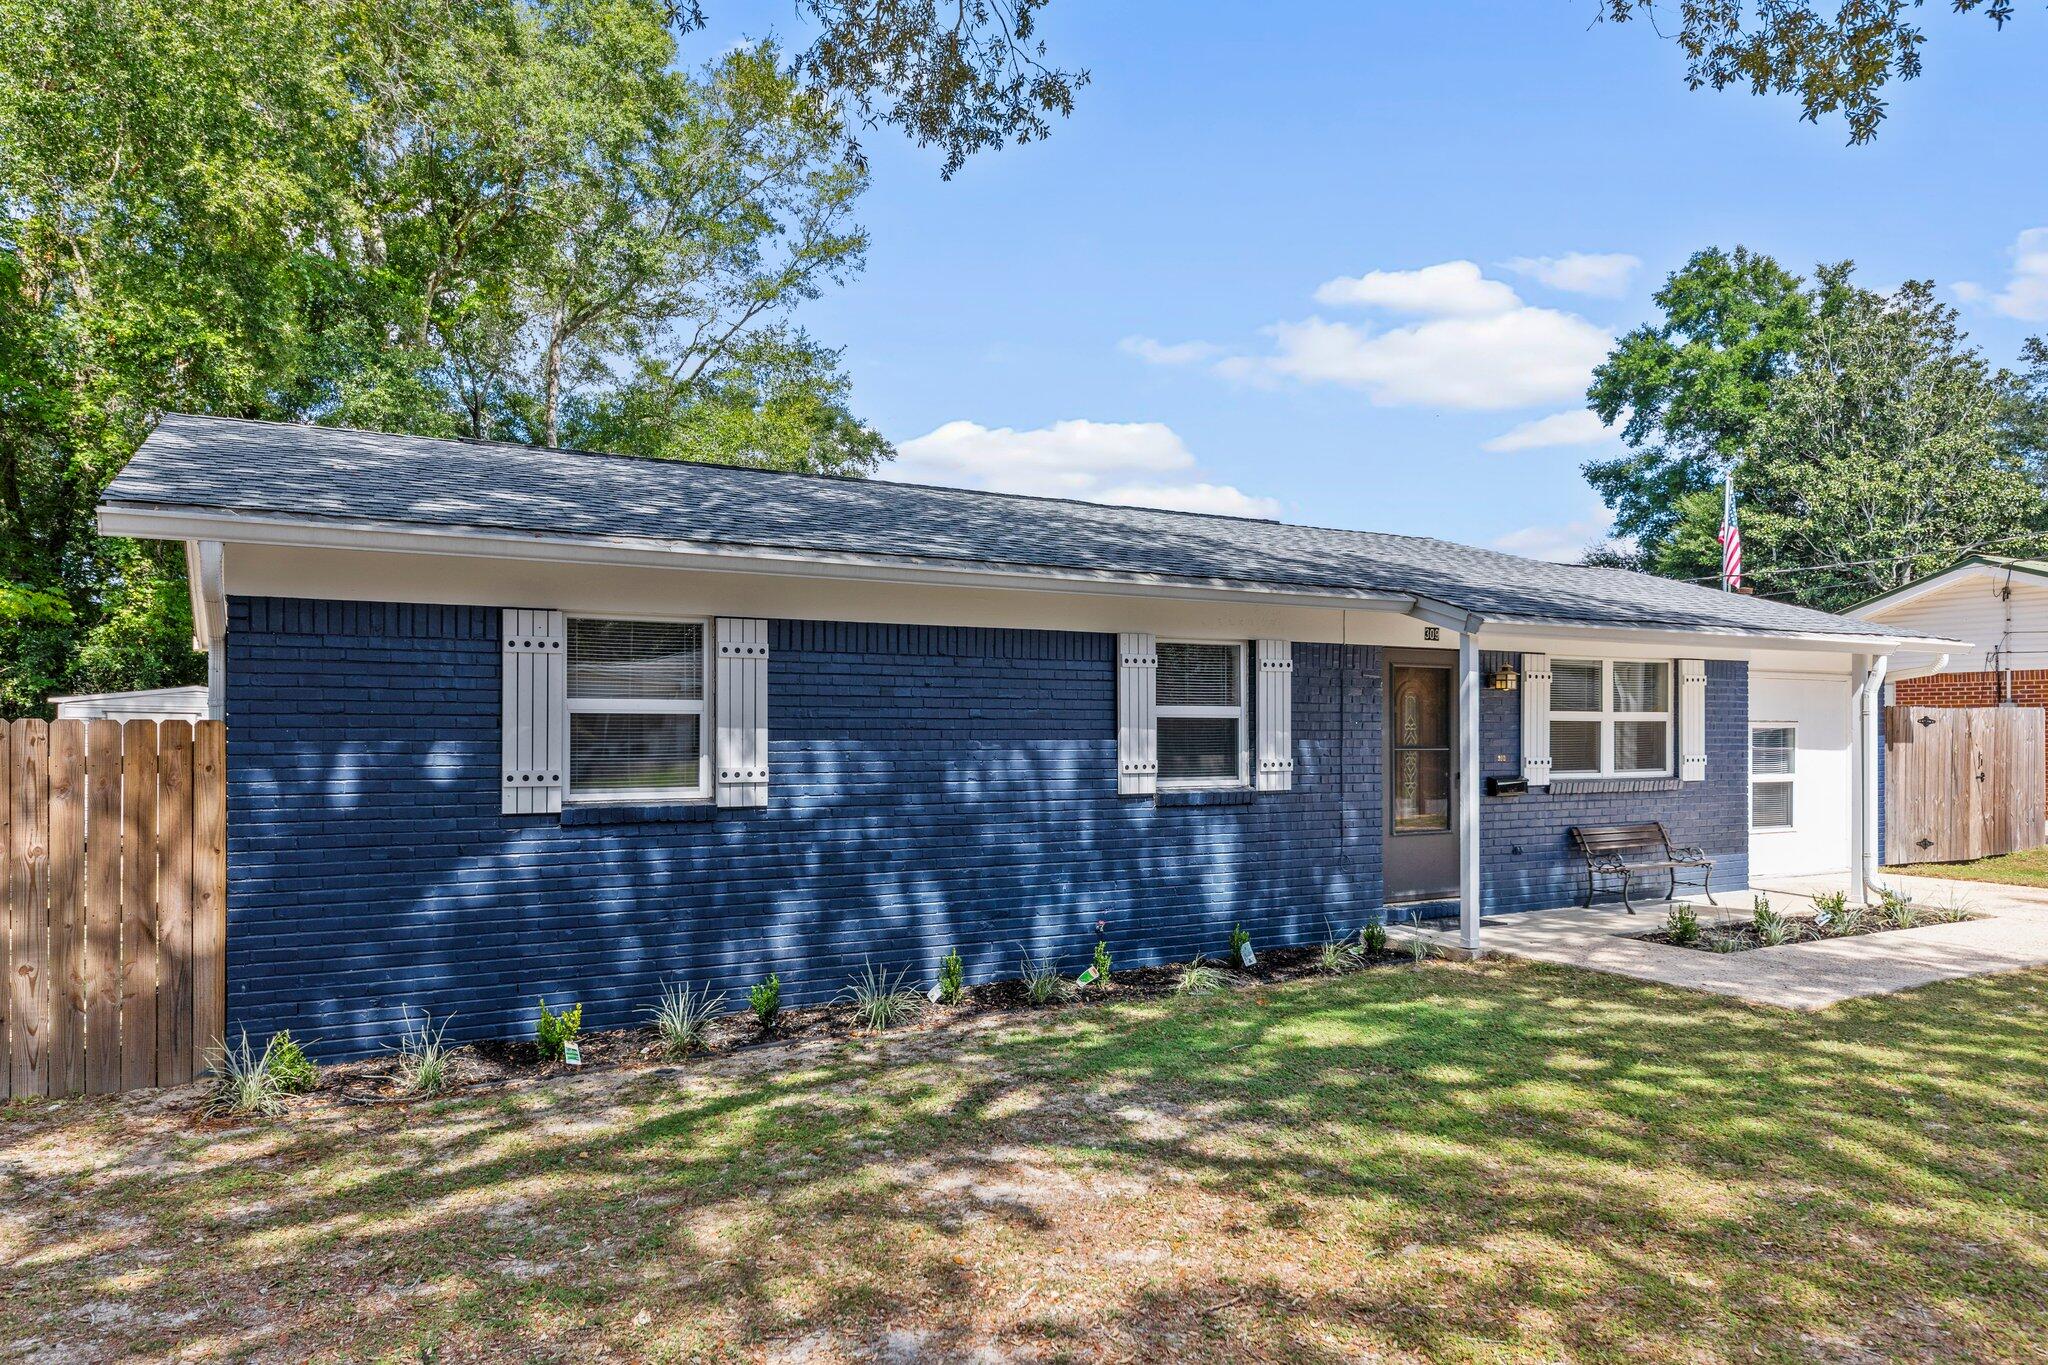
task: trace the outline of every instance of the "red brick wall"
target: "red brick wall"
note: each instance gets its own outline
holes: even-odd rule
[[[1892,685],[1895,704],[1939,708],[1992,707],[2001,703],[1999,675],[1991,670],[1966,673],[1946,673],[1902,680]],[[2012,670],[2008,675],[2009,698],[2017,704],[2048,708],[2048,669]]]

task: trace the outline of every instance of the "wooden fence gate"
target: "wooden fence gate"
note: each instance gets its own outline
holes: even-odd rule
[[[1948,708],[1893,706],[1885,708],[1886,864],[1963,861],[2040,846],[2044,839],[2044,711],[2037,707]]]
[[[110,1092],[190,1081],[225,1028],[225,733],[222,721],[22,721],[0,724],[0,896],[0,961],[6,968],[0,1008],[0,1097]]]

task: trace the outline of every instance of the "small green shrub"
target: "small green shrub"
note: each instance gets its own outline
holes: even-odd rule
[[[271,1070],[281,1090],[289,1094],[307,1093],[317,1088],[319,1080],[319,1069],[287,1029],[274,1036],[268,1049],[272,1053]]]
[[[1342,975],[1356,968],[1360,964],[1361,948],[1347,940],[1327,940],[1318,948],[1317,969],[1325,975]]]
[[[1364,926],[1360,933],[1360,946],[1365,954],[1376,957],[1386,953],[1388,945],[1388,935],[1385,923],[1378,921],[1373,921]]]
[[[841,998],[851,1001],[856,1018],[865,1027],[879,1030],[897,1026],[915,1017],[926,1003],[925,998],[907,986],[908,968],[893,976],[869,962],[841,993]]]
[[[580,1003],[574,1003],[564,1010],[551,1013],[544,997],[539,1002],[539,1013],[534,1031],[543,1061],[558,1061],[563,1059],[565,1044],[577,1038],[581,1030],[582,1011]]]
[[[1182,969],[1176,982],[1175,991],[1177,995],[1192,996],[1204,995],[1223,989],[1227,983],[1227,978],[1223,972],[1208,964],[1203,957],[1198,956]]]
[[[1911,899],[1895,891],[1887,889],[1880,892],[1881,914],[1885,922],[1894,928],[1905,929],[1916,927],[1923,919],[1923,912]]]
[[[1784,923],[1783,916],[1773,908],[1767,896],[1759,894],[1756,898],[1753,909],[1752,924],[1759,939],[1763,939],[1767,931],[1774,926],[1780,926]]]
[[[1095,984],[1107,983],[1112,969],[1113,959],[1105,941],[1098,939],[1094,951],[1091,966],[1095,974]]]
[[[429,1015],[424,1013],[421,1024],[415,1028],[409,1026],[397,1045],[397,1077],[401,1089],[420,1094],[434,1094],[445,1088],[448,1081],[449,1049],[443,1040],[448,1020],[436,1026]]]
[[[1020,960],[1020,974],[1027,998],[1033,1006],[1042,1006],[1063,1000],[1072,992],[1073,984],[1061,975],[1055,962],[1048,956],[1025,953]]]
[[[1701,935],[1701,926],[1696,912],[1692,906],[1682,903],[1673,906],[1666,918],[1666,932],[1674,944],[1689,945],[1696,944]]]
[[[1813,901],[1817,911],[1833,916],[1841,913],[1846,910],[1848,902],[1847,894],[1842,891],[1832,891],[1814,895]]]
[[[759,1024],[764,1028],[772,1027],[781,1010],[781,988],[778,975],[772,972],[766,979],[749,988],[748,995],[749,1005]]]
[[[237,1046],[231,1047],[221,1041],[209,1063],[210,1087],[209,1109],[214,1112],[270,1116],[284,1111],[286,1093],[275,1070],[278,1034],[273,1036],[260,1053],[254,1052],[245,1029]]]
[[[1233,930],[1230,936],[1230,961],[1234,964],[1241,963],[1243,951],[1251,942],[1251,935],[1239,924],[1234,926]]]
[[[709,1026],[723,1012],[725,1000],[723,992],[715,994],[708,987],[696,988],[684,983],[664,985],[657,1004],[649,1008],[663,1053],[671,1058],[685,1056],[705,1048]]]
[[[949,950],[942,960],[937,983],[936,996],[937,1002],[943,1005],[957,1004],[964,992],[964,961],[956,950]]]

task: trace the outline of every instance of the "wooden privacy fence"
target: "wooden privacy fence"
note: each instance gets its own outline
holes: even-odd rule
[[[2040,846],[2044,841],[2044,712],[2038,707],[1949,708],[1894,706],[1885,708],[1886,864],[1963,861]]]
[[[0,855],[4,855],[4,899],[0,908],[0,961],[5,967],[5,990],[0,992],[0,1096],[103,1093],[190,1081],[225,1028],[225,734],[223,722],[22,721],[0,724]]]

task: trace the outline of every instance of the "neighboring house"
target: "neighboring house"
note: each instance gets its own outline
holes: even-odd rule
[[[1991,706],[2007,702],[2048,706],[2048,562],[1973,555],[1947,569],[1865,601],[1847,614],[1900,629],[1952,637],[1959,642],[1941,671],[1894,685],[1894,698],[1900,704],[1932,706]]]
[[[50,698],[58,719],[92,720],[97,719],[165,721],[170,720],[198,721],[210,718],[208,687],[204,685],[187,686],[129,691],[55,696]]]
[[[215,659],[228,724],[229,1026],[259,1036],[288,1025],[336,1052],[366,1052],[426,1009],[467,1038],[529,1029],[535,997],[582,1001],[593,1026],[628,1023],[673,979],[734,993],[776,971],[792,1004],[828,1000],[867,962],[925,979],[956,948],[977,980],[1015,974],[1026,951],[1083,964],[1101,928],[1120,965],[1153,964],[1218,949],[1238,922],[1263,946],[1316,941],[1396,906],[1440,906],[1478,947],[1481,914],[1576,902],[1585,882],[1567,841],[1572,825],[1655,819],[1717,859],[1716,886],[1739,888],[1765,860],[1752,818],[1797,834],[1770,850],[1773,871],[1869,868],[1876,812],[1871,706],[1849,710],[1884,659],[1910,664],[1949,645],[1911,632],[1615,570],[1561,566],[1409,536],[482,443],[172,416],[147,440],[99,508],[103,533],[185,541],[194,570],[195,620]]]

